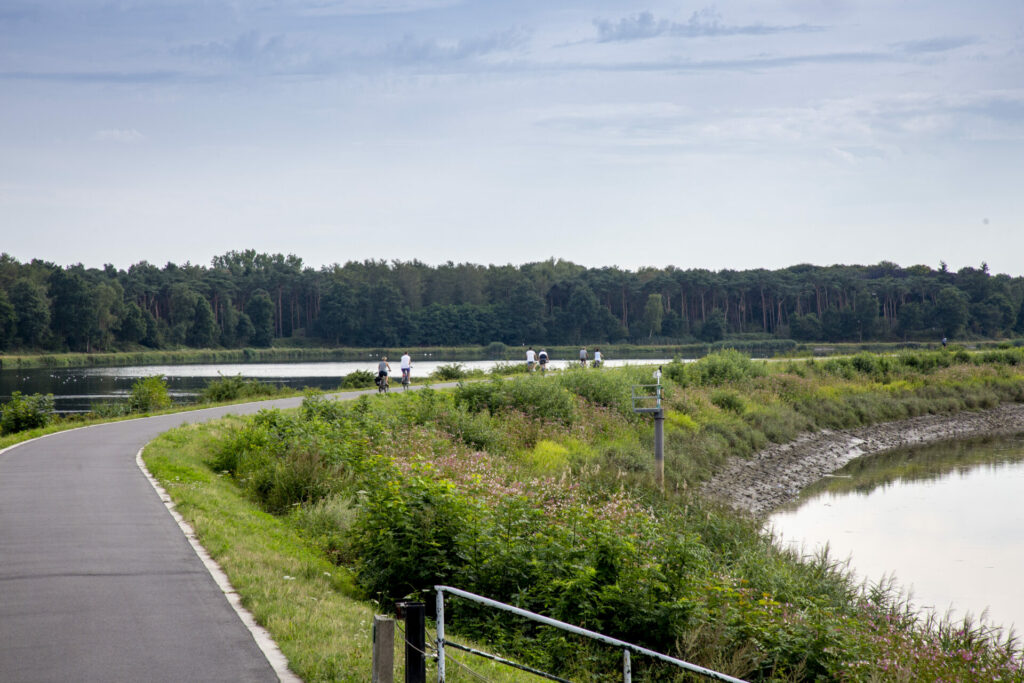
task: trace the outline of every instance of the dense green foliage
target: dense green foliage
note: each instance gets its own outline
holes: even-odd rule
[[[0,434],[9,434],[47,426],[54,417],[54,399],[52,394],[34,394],[26,397],[20,392],[14,391],[10,399],[0,407]]]
[[[209,382],[200,393],[199,401],[205,403],[231,402],[239,400],[273,396],[282,392],[279,388],[271,384],[251,379],[244,379],[240,375],[226,377],[222,376],[215,380]]]
[[[998,338],[1024,334],[1024,278],[990,274],[986,266],[951,271],[883,262],[872,266],[795,266],[781,270],[721,271],[642,268],[636,272],[614,268],[588,268],[561,260],[505,266],[448,263],[434,267],[417,262],[350,262],[314,270],[293,255],[262,254],[249,250],[216,256],[209,266],[137,263],[126,270],[60,266],[37,259],[25,264],[0,253],[0,348],[87,351],[115,348],[264,347],[283,340],[366,347],[479,345],[498,358],[508,346],[622,342],[673,344],[722,341],[771,344],[782,340],[848,342],[975,337]]]
[[[864,425],[881,420],[1024,400],[1024,351],[1009,350],[980,354],[928,352],[767,365],[729,353],[666,368],[666,492],[658,494],[651,484],[651,426],[628,407],[630,385],[649,381],[650,368],[583,370],[464,384],[450,394],[429,389],[391,397],[365,397],[345,405],[310,394],[299,412],[264,411],[221,440],[211,465],[229,474],[266,509],[285,516],[337,563],[352,568],[365,595],[387,601],[425,592],[435,583],[447,583],[754,680],[971,680],[979,677],[1024,680],[1019,652],[987,625],[917,622],[910,607],[885,585],[860,590],[838,564],[826,555],[807,561],[775,547],[754,522],[716,508],[690,492],[728,456],[745,454],[816,428]],[[453,600],[450,617],[459,629],[537,666],[586,680],[615,680],[619,654]],[[667,680],[675,674],[638,657],[633,668],[639,678]]]
[[[171,401],[166,383],[161,376],[150,376],[138,380],[133,384],[131,393],[128,402],[129,411],[141,413],[162,410],[171,407]]]

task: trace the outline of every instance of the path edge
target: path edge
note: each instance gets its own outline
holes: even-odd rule
[[[230,582],[225,572],[201,544],[193,528],[176,509],[176,505],[163,487],[148,469],[143,460],[142,455],[146,446],[142,446],[136,454],[136,464],[157,493],[160,499],[185,536],[193,550],[213,579],[239,618],[249,631],[255,642],[282,683],[302,683],[302,679],[295,675],[288,667],[288,661],[269,632],[257,622],[251,612],[243,606],[239,595]]]

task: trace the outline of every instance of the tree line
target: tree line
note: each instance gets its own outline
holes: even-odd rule
[[[1003,338],[1024,334],[1024,278],[991,273],[985,263],[953,272],[944,265],[902,267],[896,264],[815,266],[803,264],[777,270],[722,270],[663,268],[589,268],[559,259],[513,266],[448,262],[434,267],[417,261],[354,261],[315,269],[304,265],[299,256],[232,251],[212,259],[210,266],[138,263],[126,269],[62,266],[36,259],[24,264],[7,254],[0,254],[0,350],[101,351],[125,348],[222,347],[269,346],[277,339],[306,338],[320,344],[368,347],[509,344],[567,344],[613,342],[660,343],[715,342],[727,337],[793,339],[799,341],[900,341],[968,337]]]

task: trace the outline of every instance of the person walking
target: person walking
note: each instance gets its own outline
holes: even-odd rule
[[[598,368],[596,367],[601,367],[603,360],[601,352],[599,348],[595,348],[593,359],[593,367]]]
[[[536,354],[531,345],[526,352],[526,356],[527,372],[533,372],[536,361]]]
[[[580,349],[579,356],[579,362],[582,367],[586,367],[587,359],[587,349],[584,347]]]

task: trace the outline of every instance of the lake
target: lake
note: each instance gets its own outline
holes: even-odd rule
[[[171,398],[177,403],[186,404],[195,401],[197,395],[211,380],[238,375],[281,386],[333,390],[338,388],[342,377],[357,370],[376,372],[377,359],[369,359],[364,362],[237,363],[229,364],[156,365],[100,368],[36,369],[0,369],[0,402],[6,402],[15,390],[27,395],[37,393],[54,395],[56,410],[62,413],[85,412],[95,403],[125,400],[130,393],[133,383],[143,377],[157,375],[165,378]],[[433,357],[413,358],[413,378],[426,377],[439,366],[457,362],[468,370],[479,369],[486,371],[505,361],[455,361]],[[670,359],[617,359],[604,362],[607,366],[668,364]],[[552,360],[548,366],[559,370],[573,364],[572,360]],[[400,375],[398,358],[389,361],[395,374]]]
[[[949,610],[954,618],[970,614],[976,618],[987,611],[987,622],[1005,627],[1024,625],[1024,436],[1007,439],[958,442],[887,453],[859,459],[807,491],[792,509],[776,512],[767,522],[783,543],[812,555],[827,544],[832,558],[848,560],[857,577],[876,583],[884,576],[892,574],[921,610],[934,610],[940,618]]]

